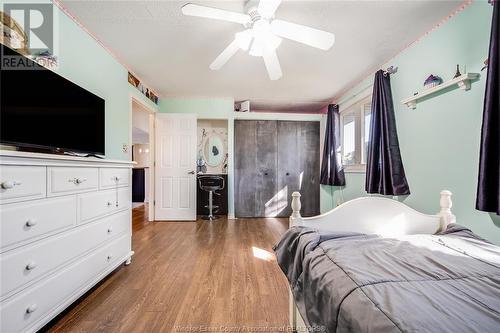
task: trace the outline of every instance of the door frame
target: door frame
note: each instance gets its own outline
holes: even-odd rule
[[[129,130],[130,154],[130,158],[132,161],[132,138],[133,116],[133,104],[134,102],[138,104],[142,107],[149,113],[149,127],[148,131],[149,139],[149,147],[150,151],[149,158],[149,169],[148,196],[149,200],[148,205],[148,222],[151,222],[155,220],[155,212],[154,208],[155,202],[155,163],[156,159],[155,152],[155,114],[158,112],[152,107],[133,94],[130,94],[129,109],[129,119],[130,123]]]

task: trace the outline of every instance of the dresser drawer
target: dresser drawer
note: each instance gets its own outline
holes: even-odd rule
[[[119,187],[124,186],[129,186],[130,169],[126,168],[99,168],[100,184],[100,188],[102,189]]]
[[[47,187],[48,196],[57,196],[96,190],[98,189],[98,168],[72,167],[49,167],[47,170],[47,179],[48,189]]]
[[[105,218],[104,220],[107,227],[107,238],[111,238],[121,234],[125,232],[131,234],[131,214],[130,210],[125,210]]]
[[[46,167],[40,166],[24,166],[0,165],[0,203],[5,203],[42,198],[46,196]]]
[[[70,197],[50,198],[19,203],[8,204],[0,206],[0,214],[1,220],[0,227],[1,235],[0,237],[1,241],[0,248],[2,249],[20,243],[67,228],[69,228],[76,225],[77,217],[77,199],[75,195]]]
[[[0,267],[3,272],[10,272],[4,275],[1,281],[1,296],[4,296],[24,285],[44,275],[77,257],[97,247],[115,235],[121,234],[129,230],[130,222],[130,216],[128,211],[124,211],[107,218],[99,220],[79,228],[75,228],[67,232],[53,236],[31,245],[31,244],[3,254],[0,258]]]
[[[96,283],[102,276],[118,265],[120,261],[125,260],[130,250],[130,235],[124,235],[108,245],[93,252],[79,261],[65,267],[57,273],[17,294],[1,304],[0,315],[2,319],[0,331],[9,333],[33,331],[37,330],[50,319]]]
[[[83,194],[79,195],[79,220],[81,223],[85,223],[93,219],[101,217],[131,207],[131,198],[129,188],[120,188],[118,189],[113,189]]]

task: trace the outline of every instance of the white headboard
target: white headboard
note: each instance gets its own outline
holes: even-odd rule
[[[301,217],[300,212],[301,205],[299,192],[293,192],[292,197],[292,208],[293,212],[290,218],[290,225],[302,225],[328,231],[343,232],[356,232],[374,234],[379,234],[385,236],[397,236],[411,234],[432,234],[445,229],[448,224],[455,222],[455,217],[451,211],[452,204],[450,191],[444,190],[440,193],[440,203],[441,211],[436,215],[430,215],[419,212],[408,206],[396,200],[380,197],[364,197],[351,200],[321,215],[307,218]]]

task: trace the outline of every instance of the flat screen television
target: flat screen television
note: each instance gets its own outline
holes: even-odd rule
[[[52,71],[42,67],[32,61],[9,48],[0,44],[2,49],[0,55],[2,61],[11,56],[21,56],[31,69],[7,69],[0,65],[0,140],[2,144],[17,146],[26,150],[33,149],[38,151],[57,152],[68,152],[105,155],[105,100],[66,79]]]

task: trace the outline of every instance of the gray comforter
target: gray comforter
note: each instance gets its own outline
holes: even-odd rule
[[[295,227],[288,230],[274,248],[279,265],[289,280],[299,311],[307,324],[331,332],[500,332],[500,248],[480,238],[467,229],[458,225],[451,225],[445,232],[435,235],[414,235],[395,238],[383,238],[374,235],[337,233],[327,233],[304,227]]]

